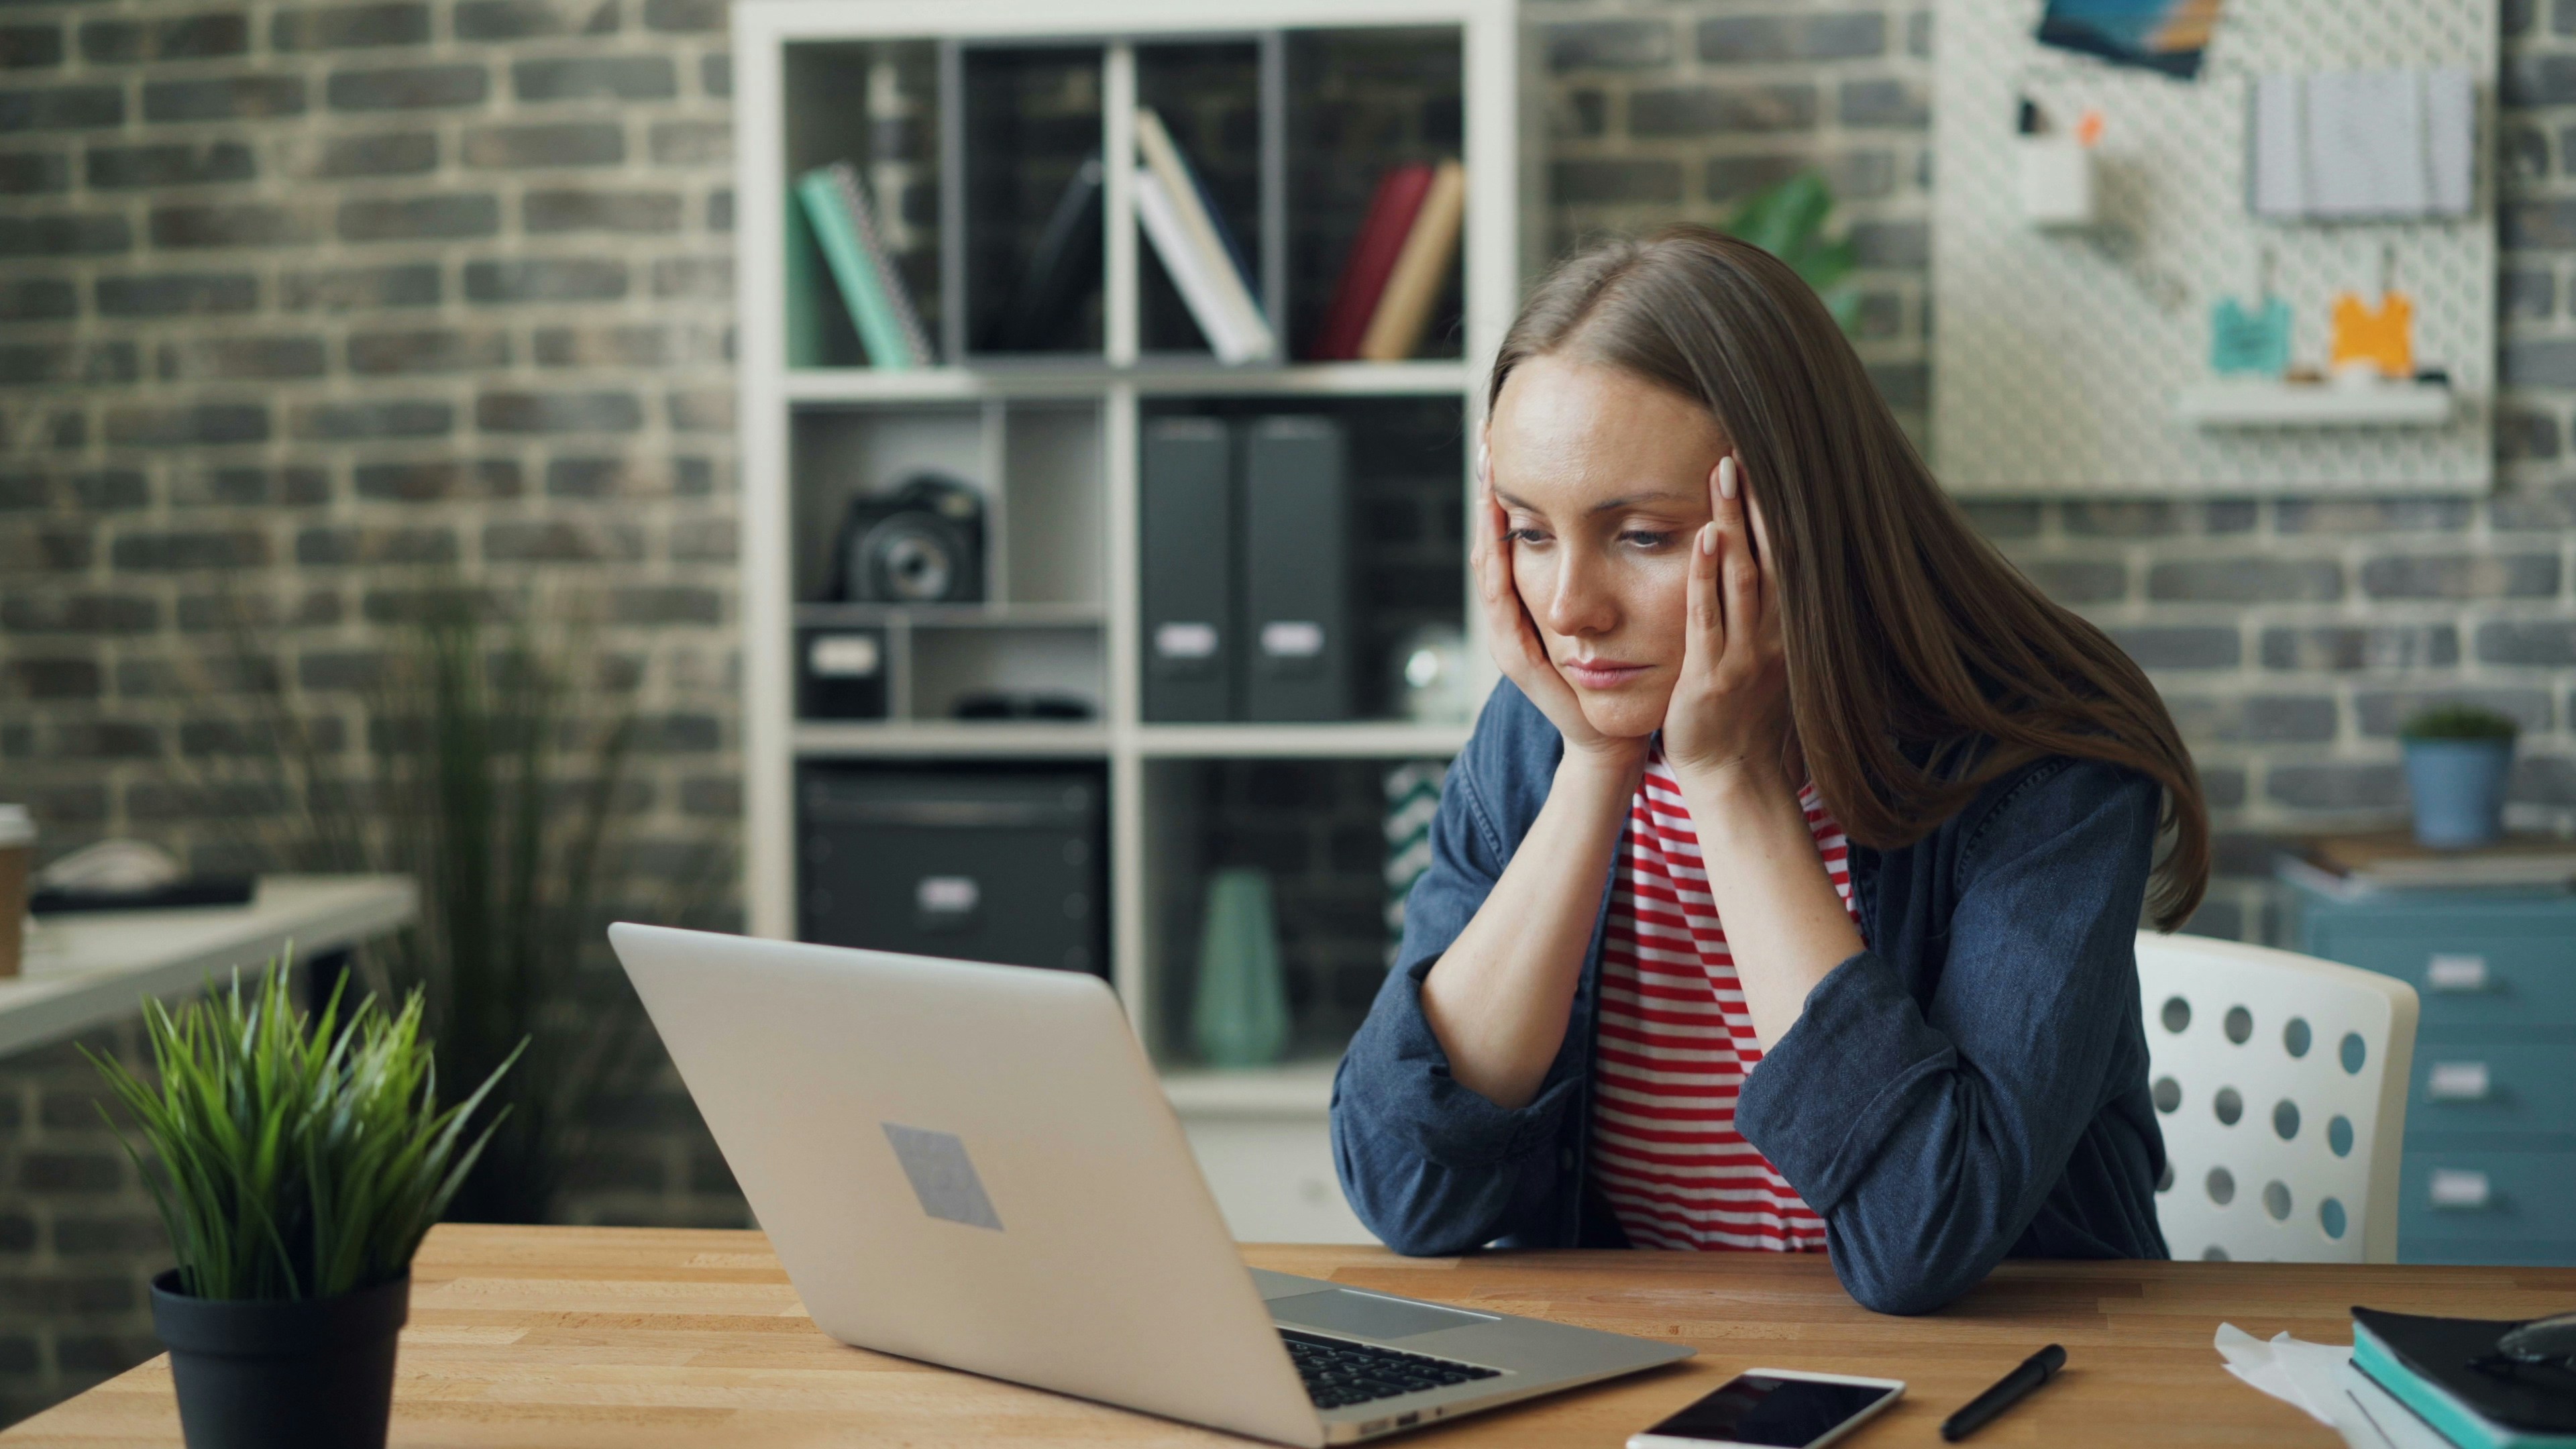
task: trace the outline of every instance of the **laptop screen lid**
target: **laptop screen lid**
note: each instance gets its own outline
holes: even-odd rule
[[[1090,975],[958,962],[617,923],[609,938],[805,1307],[825,1333],[852,1344],[1292,1444],[1321,1444],[1324,1432],[1141,1049],[1107,985]]]

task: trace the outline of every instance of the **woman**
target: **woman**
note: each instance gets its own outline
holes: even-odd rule
[[[1401,958],[1339,1070],[1332,1117],[1339,1173],[1358,1215],[1399,1252],[1445,1254],[1485,1244],[1825,1250],[1853,1297],[1880,1312],[1929,1312],[1976,1284],[2004,1257],[2165,1257],[2153,1202],[2164,1154],[2149,1094],[2133,944],[2143,905],[2164,930],[2187,919],[2207,884],[2207,817],[2190,760],[2152,686],[2103,634],[2049,601],[1973,533],[1918,459],[1820,301],[1789,269],[1749,244],[1689,227],[1578,256],[1541,283],[1503,343],[1492,371],[1473,538],[1480,599],[1504,676],[1448,779],[1433,835],[1434,862],[1409,899]]]

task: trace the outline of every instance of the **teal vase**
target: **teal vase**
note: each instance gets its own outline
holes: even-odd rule
[[[1192,1021],[1193,1044],[1204,1061],[1220,1068],[1254,1067],[1278,1061],[1288,1045],[1290,1024],[1269,877],[1258,869],[1241,868],[1218,871],[1208,883]]]

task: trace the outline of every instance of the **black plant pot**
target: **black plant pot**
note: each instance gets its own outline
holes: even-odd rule
[[[399,1330],[407,1319],[409,1276],[332,1298],[306,1301],[212,1300],[181,1294],[176,1269],[153,1279],[151,1301],[155,1330],[169,1350],[186,1449],[381,1449],[386,1440]]]

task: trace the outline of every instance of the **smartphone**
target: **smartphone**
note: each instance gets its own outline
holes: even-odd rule
[[[1897,1402],[1906,1387],[1903,1381],[1786,1370],[1756,1368],[1747,1371],[1649,1429],[1629,1437],[1627,1449],[1706,1449],[1710,1446],[1743,1446],[1747,1449],[1821,1449]]]

